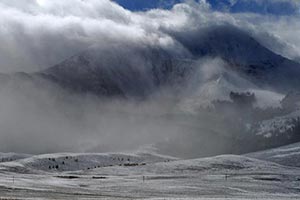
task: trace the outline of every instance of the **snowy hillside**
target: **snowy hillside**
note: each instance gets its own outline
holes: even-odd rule
[[[138,152],[136,153],[84,153],[80,154],[70,153],[66,153],[48,154],[33,156],[27,156],[27,158],[21,159],[11,162],[8,159],[8,163],[4,163],[0,164],[0,166],[9,168],[14,167],[20,170],[26,169],[31,170],[38,170],[51,172],[64,171],[91,170],[90,169],[106,167],[114,166],[135,165],[144,165],[150,163],[160,162],[174,160],[174,157],[159,155],[154,153],[144,152]]]
[[[230,95],[231,92],[236,92],[241,93],[247,91],[254,94],[256,98],[255,104],[254,106],[261,109],[274,108],[281,108],[281,102],[285,95],[265,89],[261,89],[256,85],[245,78],[239,75],[235,72],[231,70],[227,70],[221,68],[221,70],[216,72],[212,74],[204,80],[196,80],[204,74],[206,69],[200,70],[200,72],[191,77],[191,84],[187,87],[186,91],[192,90],[191,95],[185,98],[180,105],[180,109],[181,108],[186,111],[195,112],[201,108],[214,107],[213,103],[217,101],[227,101],[231,102]],[[223,65],[217,62],[212,67],[211,65],[205,66],[206,65],[200,67],[204,68],[208,67],[212,68],[216,65]]]
[[[57,65],[39,73],[36,74],[53,82],[66,89],[82,93],[90,93],[105,97],[109,96],[126,97],[145,97],[156,92],[160,88],[166,86],[170,86],[174,87],[179,86],[184,82],[187,74],[191,69],[192,61],[188,61],[174,55],[164,49],[154,48],[150,46],[140,47],[130,44],[124,48],[112,44],[110,47],[104,48],[97,46],[92,47],[81,54],[76,55]]]
[[[26,154],[10,153],[1,153],[0,151],[0,163],[5,162],[13,161],[22,159],[27,158],[33,155]]]
[[[272,88],[276,91],[280,90],[283,91],[297,89],[298,91],[299,80],[296,76],[296,74],[300,74],[300,64],[278,55],[262,45],[248,33],[233,26],[212,26],[214,27],[207,28],[200,31],[191,31],[187,34],[183,36],[175,32],[173,36],[197,58],[206,56],[211,57],[217,57],[222,59],[227,62],[230,69],[238,72],[254,82],[258,86]]]
[[[265,160],[277,163],[288,166],[300,167],[300,143],[296,143],[290,145],[284,146],[277,148],[267,150],[254,153],[247,154],[247,156],[263,160]]]
[[[298,183],[300,179],[300,172],[298,168],[292,168],[269,162],[243,156],[227,155],[200,159],[167,161],[155,163],[148,163],[140,165],[120,165],[96,168],[88,170],[61,172],[57,170],[47,171],[34,171],[23,173],[12,166],[5,169],[1,165],[0,180],[0,198],[40,198],[48,200],[57,199],[97,199],[101,198],[110,199],[172,199],[176,198],[189,199],[224,199],[251,199],[255,198],[264,199],[296,199],[300,197],[298,187]],[[110,155],[110,159],[116,156],[130,156],[130,154],[103,154],[102,156]],[[77,157],[74,154],[57,154],[58,158],[64,156]],[[51,155],[37,156],[43,159]],[[7,166],[12,165],[7,162]]]
[[[300,111],[298,110],[297,110],[287,115],[276,117],[272,119],[266,120],[259,123],[258,127],[255,131],[257,135],[259,135],[263,136],[267,138],[272,137],[279,137],[283,135],[287,135],[291,132],[292,132],[297,128],[299,128]]]
[[[90,93],[102,96],[137,97],[144,97],[153,94],[163,87],[174,88],[183,87],[184,83],[188,82],[190,75],[198,71],[198,66],[195,65],[199,59],[207,58],[220,58],[225,61],[226,68],[236,72],[237,76],[241,76],[249,81],[254,82],[259,87],[266,87],[273,88],[274,91],[286,91],[286,88],[293,89],[298,89],[300,70],[299,64],[276,54],[263,46],[247,33],[233,26],[218,26],[205,29],[200,33],[196,32],[191,32],[184,37],[174,32],[173,36],[187,51],[179,48],[177,51],[181,52],[180,56],[175,52],[168,49],[153,47],[146,45],[142,47],[137,47],[130,43],[123,47],[112,44],[108,47],[104,48],[97,46],[92,47],[86,51],[72,57],[59,64],[37,74],[60,85],[61,87],[82,93]]]

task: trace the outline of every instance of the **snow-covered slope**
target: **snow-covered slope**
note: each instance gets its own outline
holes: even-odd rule
[[[12,171],[6,171],[0,168],[0,198],[8,199],[29,198],[35,197],[41,199],[110,199],[172,199],[176,198],[185,199],[275,199],[299,199],[300,195],[298,190],[300,174],[299,168],[294,168],[243,156],[229,155],[220,156],[200,159],[182,160],[154,163],[148,163],[144,165],[122,166],[112,166],[104,167],[88,170],[61,172],[57,171],[33,171],[23,174],[9,167]]]
[[[155,92],[160,88],[166,86],[171,86],[175,87],[182,84],[190,68],[192,61],[188,61],[174,55],[164,49],[151,47],[146,45],[141,47],[131,44],[124,47],[113,44],[111,46],[104,48],[100,46],[93,46],[83,53],[76,55],[57,65],[37,74],[49,80],[64,88],[81,93],[90,93],[102,96],[137,97],[145,97]]]
[[[281,147],[268,150],[247,154],[247,156],[263,160],[271,161],[283,165],[289,166],[300,167],[300,143],[290,144],[292,145],[283,146]]]
[[[286,92],[289,90],[299,90],[300,81],[298,77],[300,76],[300,64],[297,63],[276,54],[263,46],[247,33],[233,26],[216,26],[198,31],[190,31],[185,34],[174,33],[170,33],[176,42],[181,44],[181,49],[174,50],[156,46],[146,45],[139,46],[129,42],[125,45],[111,44],[107,46],[96,45],[83,52],[73,56],[58,64],[43,71],[32,74],[23,74],[26,79],[43,78],[52,82],[65,89],[79,93],[89,93],[101,96],[109,97],[113,96],[122,97],[146,97],[158,91],[162,88],[168,88],[177,92],[187,89],[184,87],[188,84],[191,74],[197,73],[199,66],[198,61],[204,59],[211,59],[218,58],[223,60],[229,73],[235,72],[235,78],[226,78],[225,84],[229,83],[235,87],[244,88],[245,81],[255,85],[261,89],[272,88],[273,91],[280,92]],[[210,91],[216,84],[209,80],[201,90]],[[6,82],[12,78],[4,75],[0,77],[0,81]],[[216,95],[212,93],[207,95]],[[223,81],[222,77],[219,81]]]
[[[261,89],[253,83],[243,77],[238,75],[237,73],[233,71],[227,70],[213,75],[210,79],[197,83],[193,82],[189,89],[193,91],[190,96],[186,97],[180,104],[180,108],[183,110],[193,112],[197,111],[200,108],[204,108],[213,107],[213,103],[217,101],[224,101],[231,102],[230,93],[233,92],[243,93],[244,92],[249,92],[255,95],[255,102],[254,106],[261,109],[274,108],[281,108],[281,102],[285,95],[265,89]],[[195,75],[198,76],[198,74]]]
[[[145,97],[157,91],[162,87],[177,88],[187,82],[190,74],[197,71],[196,61],[205,57],[220,58],[227,64],[227,68],[236,72],[260,87],[270,87],[274,90],[299,89],[300,64],[294,62],[274,53],[263,46],[247,33],[233,26],[217,26],[196,32],[191,31],[184,35],[173,33],[173,37],[186,49],[184,50],[172,51],[169,49],[154,47],[148,45],[138,46],[134,44],[129,44],[122,46],[112,44],[107,47],[96,46],[92,47],[86,51],[72,57],[57,65],[37,74],[56,83],[64,88],[83,93],[91,93],[102,96]]]
[[[261,65],[261,67],[266,69],[271,68],[284,60],[284,58],[274,53],[260,44],[259,42],[248,33],[236,27],[229,25],[222,25],[218,26],[215,26],[204,28],[200,31],[197,30],[188,32],[186,35],[181,35],[174,33],[175,38],[191,51],[195,56],[213,56],[220,57],[230,63],[235,64],[246,67],[250,65]]]
[[[275,117],[271,119],[260,122],[258,126],[254,131],[255,131],[256,135],[260,135],[266,137],[266,138],[271,137],[278,137],[286,135],[288,138],[288,134],[295,130],[297,128],[299,128],[300,110],[297,110],[289,114],[282,116]]]
[[[207,56],[220,58],[227,62],[230,69],[233,69],[251,79],[257,86],[273,88],[273,89],[282,91],[295,89],[299,89],[298,85],[300,85],[298,77],[300,73],[300,64],[278,55],[262,45],[248,33],[233,26],[225,25],[221,26],[216,26],[200,30],[193,31],[183,34],[173,33],[173,36],[197,58]]]
[[[0,151],[0,163],[5,162],[13,161],[22,159],[27,158],[33,155],[26,154],[12,153],[1,153]]]
[[[9,161],[0,165],[2,167],[10,169],[11,168],[15,168],[15,171],[30,170],[39,170],[52,172],[63,171],[90,170],[90,169],[106,167],[112,166],[135,165],[142,165],[150,163],[160,162],[173,160],[177,158],[161,155],[151,152],[152,153],[142,151],[141,152],[131,153],[66,153],[46,154],[33,156],[22,159],[16,160],[12,162]]]

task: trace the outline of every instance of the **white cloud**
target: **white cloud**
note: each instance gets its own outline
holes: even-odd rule
[[[213,12],[209,9],[209,5],[203,1],[196,3],[192,1],[176,5],[172,10],[152,10],[148,12],[143,12],[133,13],[108,0],[42,0],[38,1],[32,0],[2,0],[0,3],[0,40],[1,44],[0,51],[0,72],[29,71],[34,71],[54,65],[70,56],[82,51],[92,45],[98,43],[104,44],[116,41],[120,41],[148,43],[154,45],[161,45],[167,48],[174,49],[174,45],[178,45],[168,33],[171,31],[176,31],[182,34],[191,30],[200,29],[204,27],[220,24],[228,23],[237,25],[244,28],[251,27],[255,30],[263,30],[281,40],[291,48],[286,47],[283,53],[293,58],[299,56],[298,18],[293,19],[278,18],[278,20],[270,19],[266,16],[243,14],[233,14],[217,12]]]
[[[21,71],[36,70],[56,64],[66,58],[85,49],[94,44],[99,43],[111,42],[115,40],[138,41],[153,41],[162,42],[165,46],[171,39],[159,33],[152,32],[148,32],[140,25],[136,23],[133,19],[136,15],[107,0],[99,1],[92,0],[88,1],[83,1],[79,0],[73,1],[61,1],[55,0],[46,2],[42,7],[33,4],[27,5],[27,9],[18,7],[18,3],[14,4],[10,3],[0,3],[0,40],[2,44],[0,48],[1,68],[1,72],[10,71]]]

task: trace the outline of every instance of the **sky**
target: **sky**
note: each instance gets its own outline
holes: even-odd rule
[[[118,1],[122,6],[109,0],[0,0],[0,73],[28,72],[35,72],[46,69],[94,46],[104,49],[109,49],[113,46],[119,46],[125,49],[129,45],[140,47],[148,46],[162,48],[180,56],[189,54],[186,48],[177,41],[174,35],[185,37],[192,33],[200,34],[202,30],[217,25],[233,25],[247,32],[262,44],[277,53],[294,60],[300,61],[300,26],[298,1],[276,0],[268,0],[262,5],[259,0],[239,0],[245,4],[239,4],[235,1],[225,1],[221,6],[216,1],[202,0],[198,2],[190,0],[175,4],[179,1],[154,1],[154,5],[149,4],[150,0],[140,1],[148,4],[128,4],[129,1]],[[154,118],[173,105],[169,103],[152,106],[152,101],[138,108],[134,102],[118,103],[103,103],[99,106],[93,98],[81,99],[67,97],[67,103],[58,103],[56,97],[61,97],[60,91],[49,93],[43,90],[39,91],[36,85],[25,84],[20,88],[12,89],[0,87],[0,151],[13,151],[35,153],[39,152],[68,151],[90,151],[100,145],[115,144],[119,146],[135,146],[126,138],[134,138],[137,144],[141,141],[156,142],[172,133],[180,132],[180,128],[169,122],[164,123],[142,118],[138,114],[149,113],[150,118]],[[103,116],[99,114],[112,110],[120,109],[126,113],[132,112],[133,108],[138,109],[137,113],[130,114],[131,119],[119,117],[119,111]],[[83,104],[87,104],[85,108],[79,107]],[[155,135],[162,131],[164,135]],[[77,119],[78,114],[83,118]]]
[[[267,14],[278,15],[292,15],[300,13],[300,2],[296,0],[297,1],[291,0],[206,0],[210,5],[213,10],[226,12],[237,13],[241,13],[246,12],[262,14],[267,15]],[[140,0],[115,0],[118,4],[127,9],[134,11],[143,11],[156,8],[169,9],[173,7],[176,4],[184,2],[184,0],[150,0],[146,1]]]

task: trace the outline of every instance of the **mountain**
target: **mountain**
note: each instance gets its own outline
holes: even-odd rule
[[[239,29],[232,26],[218,26],[199,32],[194,32],[184,35],[176,33],[171,33],[175,39],[181,43],[185,48],[189,50],[190,54],[179,57],[173,53],[167,50],[159,48],[147,46],[137,46],[129,44],[122,46],[114,45],[104,48],[97,46],[91,48],[86,51],[72,57],[59,64],[37,74],[65,88],[82,93],[90,93],[102,96],[137,97],[145,97],[152,94],[162,87],[177,88],[181,86],[197,68],[194,63],[198,60],[205,57],[220,58],[225,61],[230,69],[249,81],[262,88],[271,88],[276,91],[298,90],[300,83],[300,64],[297,63],[274,53],[259,43],[251,36]]]
[[[69,102],[69,94],[92,95],[106,99],[119,98],[123,100],[138,100],[138,102],[145,102],[158,94],[165,94],[173,100],[167,102],[173,109],[169,113],[160,115],[158,119],[178,127],[182,125],[176,132],[186,133],[162,142],[159,145],[168,151],[174,148],[174,144],[178,145],[179,154],[192,151],[193,155],[183,155],[188,157],[200,155],[213,155],[232,152],[243,153],[300,141],[298,134],[298,118],[291,117],[298,107],[287,108],[283,100],[290,90],[299,91],[300,81],[300,64],[276,54],[256,41],[254,37],[235,27],[222,25],[183,34],[174,32],[169,34],[185,49],[184,53],[150,45],[139,45],[126,42],[124,44],[112,43],[106,46],[96,45],[48,69],[34,73],[19,73],[7,75],[0,75],[1,89],[7,86],[14,89],[28,97],[32,96],[31,90],[42,92],[46,90],[64,92],[55,92],[55,97],[59,101]],[[294,129],[282,129],[282,126],[292,126]],[[219,145],[218,149],[213,148],[216,141]],[[43,108],[43,101],[38,105]],[[34,94],[37,100],[40,95]],[[62,96],[66,90],[68,95]],[[219,139],[223,141],[223,144],[219,144]]]
[[[113,45],[105,49],[97,47],[93,47],[82,53],[74,56],[59,64],[36,74],[56,83],[64,88],[81,93],[91,93],[101,96],[130,97],[145,97],[154,92],[160,87],[168,85],[180,85],[188,72],[190,64],[190,62],[179,59],[171,55],[163,49],[148,47],[127,46],[123,47]]]
[[[215,98],[208,98],[208,103],[219,98],[216,90],[227,93],[221,99],[229,99],[228,91],[263,90],[286,94],[291,91],[298,91],[300,84],[300,64],[276,54],[259,43],[249,34],[233,26],[218,26],[198,31],[182,34],[174,32],[170,33],[188,52],[181,55],[175,53],[167,49],[145,45],[140,46],[128,43],[124,45],[112,44],[106,47],[94,46],[54,66],[39,72],[30,74],[26,73],[17,73],[13,75],[0,74],[0,80],[2,84],[20,79],[24,81],[34,81],[39,83],[46,81],[53,83],[59,87],[78,94],[91,94],[103,97],[114,97],[142,99],[152,95],[165,88],[171,91],[177,95],[200,96],[208,97],[213,95]],[[197,81],[198,77],[205,73],[201,69],[205,64],[197,61],[217,58],[223,61],[214,65],[226,66],[220,72],[210,79],[205,81]],[[194,85],[187,95],[189,85]],[[205,91],[211,93],[206,95]]]
[[[171,33],[175,38],[193,54],[195,59],[207,56],[212,57],[217,57],[221,58],[228,63],[228,66],[245,76],[258,85],[262,87],[267,87],[282,91],[293,90],[298,90],[300,69],[300,64],[276,54],[262,45],[249,34],[235,27],[228,25],[224,25],[222,26],[217,26],[205,29],[204,31],[192,31],[186,34],[175,33]]]

